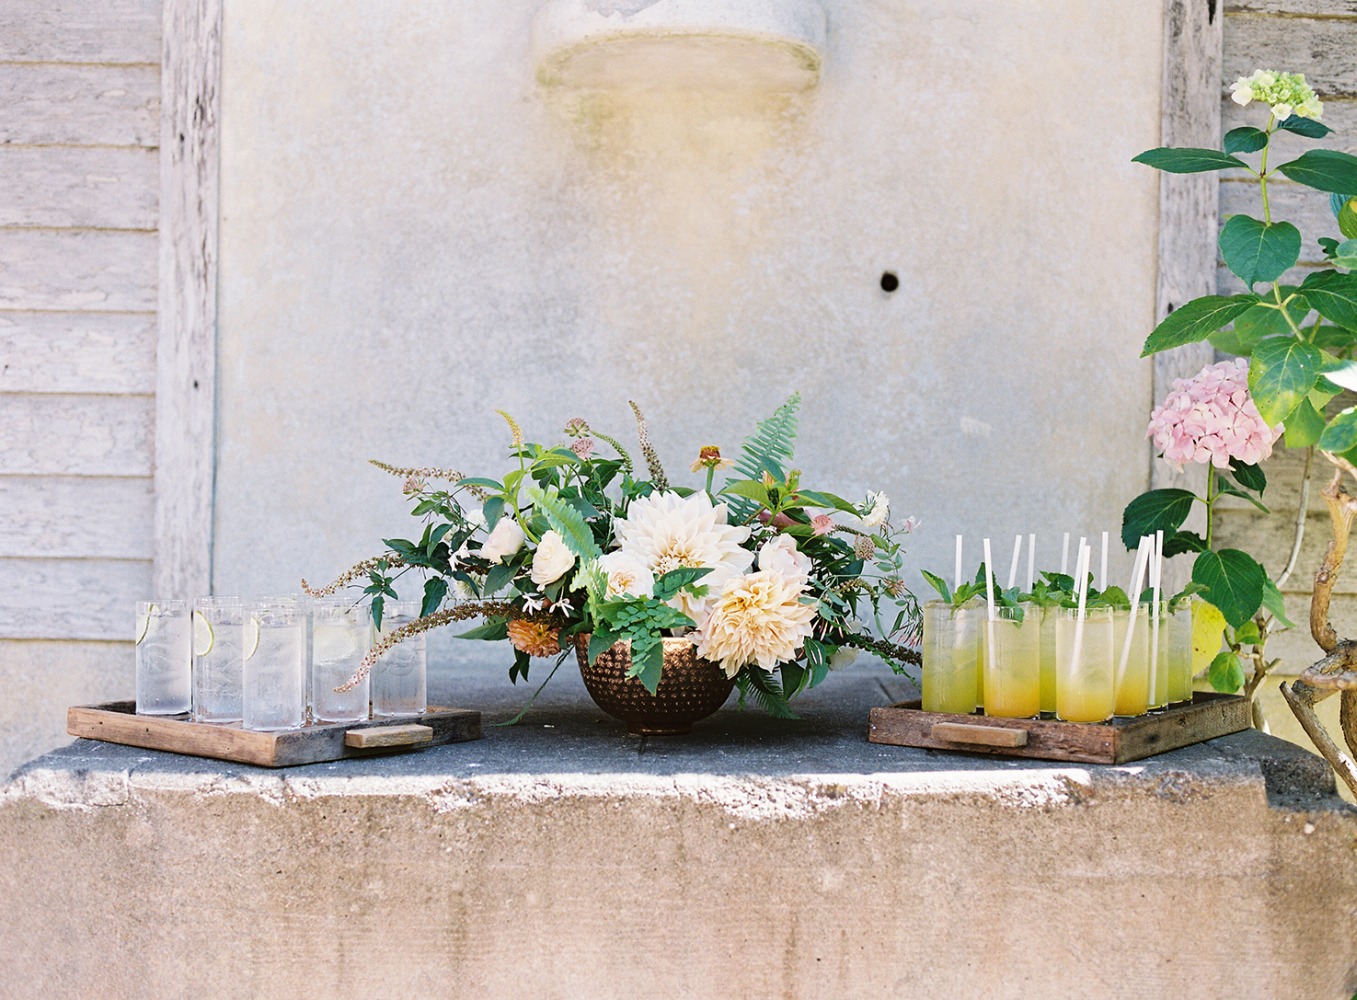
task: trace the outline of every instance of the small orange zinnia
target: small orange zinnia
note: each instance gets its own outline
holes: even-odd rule
[[[560,653],[559,636],[559,629],[546,621],[533,621],[526,619],[513,619],[507,626],[509,639],[513,647],[531,656],[544,658]]]

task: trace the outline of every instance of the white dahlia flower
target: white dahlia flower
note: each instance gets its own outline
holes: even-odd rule
[[[711,568],[711,572],[696,583],[707,592],[701,597],[684,590],[670,600],[670,605],[700,622],[712,600],[729,579],[746,571],[752,563],[754,554],[740,545],[749,537],[749,528],[727,525],[727,507],[723,504],[713,506],[706,492],[697,492],[685,498],[674,492],[662,492],[632,501],[626,519],[617,520],[614,527],[622,552],[636,556],[656,578],[678,568]]]
[[[612,598],[627,595],[638,597],[648,597],[653,594],[654,576],[645,562],[635,555],[624,551],[615,551],[602,556],[598,561],[598,565],[605,575],[607,581],[606,596]]]
[[[559,579],[574,566],[575,556],[563,539],[555,530],[548,530],[543,536],[533,557],[531,579],[538,587],[543,587]]]
[[[792,660],[807,638],[811,636],[816,613],[815,605],[801,602],[803,590],[798,580],[789,578],[774,570],[762,570],[728,581],[696,634],[698,656],[720,664],[728,677],[734,677],[743,667],[755,665],[771,673],[781,662]]]

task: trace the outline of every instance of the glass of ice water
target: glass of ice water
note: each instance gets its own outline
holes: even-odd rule
[[[197,722],[218,723],[240,722],[243,718],[242,707],[243,640],[245,620],[244,601],[238,597],[208,597],[195,600],[192,624],[193,650],[193,718]]]
[[[371,676],[372,713],[374,717],[418,715],[427,712],[427,672],[426,635],[422,633],[405,639],[383,654],[374,664]],[[387,602],[384,609],[381,633],[382,637],[400,626],[418,618],[421,605],[417,602]]]
[[[304,724],[306,704],[305,680],[306,674],[306,610],[295,597],[272,597],[250,602],[247,606],[242,640],[243,646],[242,709],[243,727],[250,730],[273,731],[299,728]]]
[[[150,715],[175,715],[189,712],[191,707],[191,653],[189,612],[186,602],[181,600],[137,601],[135,661],[136,713]]]
[[[358,685],[345,693],[334,690],[344,684],[354,672],[371,644],[371,613],[367,605],[355,605],[349,598],[318,600],[312,606],[311,660],[312,666],[312,713],[317,722],[350,722],[367,720],[369,712],[369,677],[365,677]]]

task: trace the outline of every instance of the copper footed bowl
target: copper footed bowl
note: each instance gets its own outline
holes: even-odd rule
[[[662,674],[655,696],[649,693],[639,679],[625,676],[631,665],[629,642],[618,643],[599,654],[592,666],[588,662],[589,633],[575,637],[577,658],[586,688],[597,705],[608,714],[627,723],[629,732],[634,735],[681,735],[690,732],[693,723],[714,714],[728,698],[735,684],[716,663],[696,657],[696,648],[690,639],[681,637],[664,637],[664,660]]]

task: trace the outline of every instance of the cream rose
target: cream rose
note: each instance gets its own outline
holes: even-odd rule
[[[499,520],[481,548],[480,555],[491,562],[502,562],[519,551],[523,544],[525,537],[523,531],[514,518],[506,516]]]
[[[794,539],[790,535],[780,534],[764,543],[758,552],[758,569],[775,571],[790,580],[798,580],[803,587],[810,575],[812,567],[811,559],[798,550]]]
[[[555,530],[548,530],[543,536],[533,557],[531,579],[538,587],[543,587],[558,580],[575,565],[575,555]]]
[[[598,564],[606,576],[607,582],[606,596],[610,598],[626,595],[641,597],[650,597],[653,593],[654,575],[643,559],[631,553],[620,551],[615,551],[605,555],[598,560]]]

